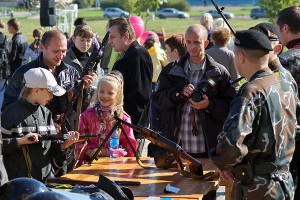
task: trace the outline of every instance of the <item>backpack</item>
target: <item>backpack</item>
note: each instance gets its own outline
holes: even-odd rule
[[[8,51],[6,47],[7,45],[6,46],[7,41],[7,37],[5,36],[4,40],[2,44],[1,46],[0,44],[0,79],[5,79],[9,78],[10,74],[10,68],[8,58]]]

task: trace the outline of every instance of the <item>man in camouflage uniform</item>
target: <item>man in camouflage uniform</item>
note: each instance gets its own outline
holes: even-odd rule
[[[289,172],[289,164],[293,155],[295,145],[296,119],[296,105],[298,100],[294,90],[289,83],[285,82],[273,73],[268,66],[269,56],[269,51],[273,51],[271,45],[267,36],[256,30],[249,30],[236,32],[235,45],[235,65],[238,73],[246,78],[248,82],[243,85],[239,90],[231,105],[229,115],[224,125],[223,131],[219,134],[217,147],[211,151],[211,158],[221,171],[221,179],[229,181],[234,179],[232,194],[232,199],[242,200],[243,199],[293,199],[293,182],[291,174]]]
[[[279,11],[276,17],[276,25],[280,33],[280,40],[282,45],[287,47],[288,50],[279,56],[280,61],[283,67],[290,71],[292,75],[295,79],[299,90],[300,84],[300,7],[292,6]],[[298,180],[299,179],[300,165],[300,139],[298,135],[296,138],[296,146],[294,154],[292,161],[290,165],[290,170],[293,176],[295,187],[295,199],[300,199],[300,184]]]

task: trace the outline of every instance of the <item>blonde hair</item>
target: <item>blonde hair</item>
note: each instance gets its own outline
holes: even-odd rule
[[[97,93],[96,91],[93,100],[94,102],[98,102],[98,91],[100,88],[100,84],[103,83],[116,83],[117,85],[117,93],[115,101],[115,105],[117,108],[117,110],[116,110],[119,117],[122,117],[123,111],[124,113],[123,104],[124,97],[123,90],[124,85],[123,81],[123,77],[122,74],[118,71],[115,70],[108,74],[107,74],[100,79],[97,85]]]
[[[26,99],[32,94],[33,88],[29,88],[24,86],[20,93],[20,97],[18,98],[25,99]]]
[[[213,18],[211,14],[209,13],[203,13],[200,17],[200,24],[208,22],[211,23],[213,23]]]
[[[223,18],[219,18],[215,19],[212,26],[212,30],[214,30],[220,28],[225,28],[229,30],[230,30],[228,26],[224,20]]]

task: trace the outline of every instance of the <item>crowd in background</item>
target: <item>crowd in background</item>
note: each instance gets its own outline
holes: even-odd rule
[[[218,168],[217,172],[221,179],[233,184],[232,199],[252,199],[266,197],[270,199],[299,199],[298,174],[299,170],[297,130],[299,105],[298,92],[299,81],[300,29],[300,8],[293,6],[280,11],[276,16],[276,24],[262,23],[243,31],[232,33],[222,18],[215,19],[208,13],[201,15],[199,24],[190,25],[183,34],[174,34],[161,43],[159,36],[153,31],[146,35],[143,42],[130,22],[123,18],[110,19],[105,28],[109,33],[108,43],[102,45],[84,18],[79,18],[74,22],[75,30],[70,37],[58,30],[43,31],[37,27],[33,32],[34,41],[29,44],[20,29],[20,21],[13,18],[7,22],[7,28],[12,37],[6,36],[3,32],[6,24],[0,19],[0,54],[7,55],[0,57],[0,78],[1,130],[3,139],[3,173],[6,169],[8,177],[3,176],[2,183],[13,178],[30,176],[44,183],[49,177],[60,176],[90,161],[93,156],[133,156],[140,153],[144,142],[143,136],[124,125],[125,132],[119,128],[115,129],[120,135],[120,146],[116,149],[111,149],[108,143],[98,152],[98,148],[116,124],[115,115],[128,123],[151,128],[170,140],[178,144],[190,155],[195,158],[211,158]],[[155,165],[160,168],[169,168],[176,159],[171,153],[156,145],[149,143],[148,156],[154,157]],[[40,142],[39,137],[47,134],[68,134],[70,138],[63,142]],[[80,141],[78,136],[93,132],[100,136],[89,140]],[[216,199],[216,191],[211,191],[202,199]],[[120,54],[116,60],[111,58],[112,50]],[[93,62],[92,70],[88,70],[92,56],[98,57]],[[23,112],[16,116],[11,112],[17,108]],[[114,62],[111,70],[107,69],[110,62]],[[289,50],[282,54],[283,45]],[[18,165],[17,170],[15,161],[19,156]],[[248,180],[244,179],[243,174],[249,175]],[[123,135],[129,135],[129,142]],[[1,60],[7,59],[4,65]]]

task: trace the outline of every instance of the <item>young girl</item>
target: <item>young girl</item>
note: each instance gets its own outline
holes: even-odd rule
[[[39,47],[40,41],[42,37],[43,33],[41,29],[34,29],[33,33],[34,41],[33,43],[32,43],[27,47],[22,61],[22,65],[26,64],[31,61],[36,59],[39,55],[41,51],[38,47]]]
[[[66,91],[58,85],[53,75],[49,70],[42,68],[34,68],[29,70],[24,74],[25,86],[20,99],[16,102],[5,107],[1,115],[1,127],[2,137],[4,138],[3,145],[3,159],[9,180],[20,177],[31,177],[43,182],[50,177],[54,177],[52,162],[54,158],[56,161],[65,160],[66,154],[64,150],[65,149],[77,141],[79,137],[79,132],[69,131],[70,139],[64,141],[64,142],[57,140],[52,141],[48,140],[40,140],[43,135],[51,135],[56,134],[55,128],[52,119],[52,114],[45,106],[47,103],[53,96],[62,96]]]
[[[81,114],[79,126],[79,131],[81,134],[88,133],[95,133],[101,136],[97,138],[90,138],[88,141],[87,146],[83,149],[79,159],[77,167],[89,161],[90,159],[116,122],[114,119],[114,113],[116,112],[119,118],[127,122],[131,123],[131,119],[129,115],[123,111],[123,79],[121,73],[117,71],[114,71],[102,77],[98,83],[97,92],[95,96],[95,100],[96,104],[89,108]],[[126,139],[124,135],[125,133],[129,137],[130,141],[136,151],[137,146],[133,131],[129,126],[123,125],[123,127],[126,133],[121,132],[120,137],[120,148],[112,150],[109,147],[109,141],[107,141],[98,156],[109,156],[112,151],[120,157],[127,156],[134,156],[134,153]],[[77,152],[79,152],[82,147],[83,143],[77,143]]]

